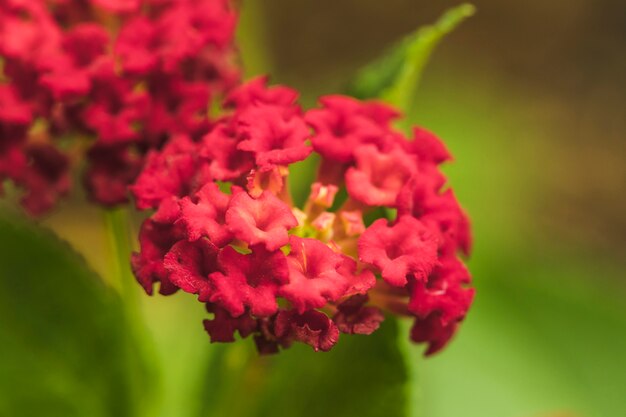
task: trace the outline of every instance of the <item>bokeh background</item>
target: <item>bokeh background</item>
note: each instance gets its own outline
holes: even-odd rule
[[[444,40],[435,53],[420,83],[413,120],[440,135],[457,159],[445,169],[455,191],[472,218],[475,238],[474,252],[469,262],[477,289],[476,303],[456,338],[446,350],[432,358],[422,359],[420,349],[412,348],[410,393],[414,400],[413,415],[427,417],[593,417],[626,415],[626,58],[626,7],[621,0],[529,0],[525,2],[476,0],[477,14]],[[245,2],[240,32],[241,48],[248,74],[272,73],[272,80],[301,89],[304,104],[312,105],[318,95],[342,91],[358,68],[381,54],[388,46],[420,25],[433,22],[446,8],[458,4],[451,1],[387,0],[250,0]],[[189,370],[198,366],[210,345],[199,324],[205,312],[185,299],[143,299],[160,355],[168,365],[165,396],[178,391],[167,386],[197,388],[201,381],[188,378]],[[93,268],[106,276],[113,274],[99,210],[72,201],[43,222],[85,253]],[[218,358],[236,370],[245,355],[234,348]],[[224,398],[231,398],[241,409],[247,400],[231,392],[220,399],[231,415],[236,415]],[[169,398],[161,415],[176,415],[181,398]],[[247,381],[281,376],[256,377],[254,368],[242,377]],[[352,415],[359,407],[344,406],[340,415]],[[324,378],[341,378],[342,370],[339,366]],[[288,366],[273,371],[288,375]],[[306,372],[315,373],[314,362]],[[284,415],[301,415],[297,410]],[[338,405],[342,394],[335,393]]]

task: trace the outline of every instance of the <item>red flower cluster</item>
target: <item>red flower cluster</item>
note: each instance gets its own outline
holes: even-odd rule
[[[429,344],[427,355],[439,351],[450,338],[472,303],[473,289],[469,288],[470,276],[457,254],[470,252],[470,224],[437,166],[451,157],[441,142],[432,134],[416,127],[412,141],[390,127],[398,113],[380,102],[364,102],[340,95],[321,98],[321,107],[304,112],[296,102],[297,92],[283,86],[267,87],[265,79],[259,77],[231,91],[224,104],[228,111],[199,142],[181,133],[162,149],[149,152],[146,165],[132,189],[138,208],[156,210],[143,224],[139,235],[141,251],[133,255],[132,264],[137,279],[150,295],[156,282],[162,295],[180,290],[195,294],[213,316],[204,325],[213,342],[233,342],[236,331],[243,337],[253,335],[260,353],[271,353],[296,341],[309,344],[316,350],[329,350],[342,334],[371,334],[384,319],[383,311],[415,317],[411,339]],[[305,203],[299,208],[292,202],[288,183],[289,165],[307,158],[314,151],[322,156],[318,176]],[[381,218],[370,223],[370,219],[384,216],[385,210],[393,220]]]
[[[68,169],[73,156],[85,155],[88,162],[85,183],[92,199],[104,205],[114,205],[127,201],[127,186],[133,182],[140,170],[147,150],[161,147],[170,136],[180,133],[197,140],[209,131],[208,105],[211,98],[221,95],[238,82],[239,74],[232,42],[237,16],[226,0],[0,0],[0,134],[0,185],[7,177],[27,192],[22,203],[31,214],[40,214],[52,207],[59,196],[68,192],[70,185]]]

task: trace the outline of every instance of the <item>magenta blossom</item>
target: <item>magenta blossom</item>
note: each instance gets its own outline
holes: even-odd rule
[[[233,42],[237,15],[229,0],[6,0],[0,2],[0,125],[0,183],[10,179],[24,194],[22,204],[30,214],[39,215],[51,209],[70,189],[70,168],[75,164],[86,162],[83,181],[91,200],[105,206],[113,206],[128,202],[128,186],[134,182],[146,161],[153,170],[163,171],[163,163],[150,156],[150,150],[160,150],[178,136],[195,143],[212,129],[214,121],[209,116],[209,106],[238,84],[240,71]]]
[[[458,255],[470,251],[469,222],[437,166],[451,157],[436,136],[417,128],[411,141],[390,126],[399,113],[383,103],[333,95],[320,100],[323,107],[304,112],[296,102],[297,92],[286,87],[267,87],[265,78],[257,78],[234,89],[224,102],[229,113],[213,125],[200,141],[183,141],[153,152],[133,188],[138,208],[155,210],[140,232],[141,251],[132,258],[137,278],[149,294],[156,283],[166,295],[176,288],[197,296],[213,317],[203,323],[213,342],[228,342],[252,335],[260,353],[274,353],[296,342],[306,343],[316,350],[327,351],[335,345],[342,334],[372,334],[388,313],[413,317],[412,341],[428,343],[427,354],[432,354],[446,345],[467,313],[473,298],[469,275]],[[305,159],[314,151],[322,157],[319,172],[306,202],[298,208],[291,199],[288,179],[291,164]],[[397,216],[367,221],[383,209],[396,209]]]

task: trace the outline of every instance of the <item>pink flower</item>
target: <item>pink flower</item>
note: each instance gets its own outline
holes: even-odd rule
[[[209,277],[214,290],[210,300],[225,309],[234,317],[242,316],[247,306],[252,314],[258,317],[269,316],[277,312],[278,306],[276,299],[276,294],[280,285],[286,281],[288,274],[286,257],[280,251],[269,252],[260,246],[253,247],[251,254],[245,255],[239,253],[229,246],[221,251],[218,258],[221,271],[213,273]]]
[[[127,145],[120,145],[116,146],[94,146],[86,154],[89,165],[84,175],[84,183],[90,198],[94,201],[105,206],[114,206],[125,202],[128,198],[127,184],[136,178],[137,174],[140,172],[143,159],[132,153]]]
[[[128,202],[126,189],[135,179],[149,150],[161,149],[180,135],[196,142],[209,131],[213,124],[208,112],[212,100],[227,93],[239,82],[240,72],[235,60],[234,33],[238,14],[227,0],[167,1],[157,0],[92,0],[88,1],[66,0],[50,5],[43,1],[21,0],[0,3],[0,57],[4,64],[0,77],[28,109],[30,115],[20,139],[20,145],[14,140],[10,149],[0,149],[0,174],[22,187],[36,187],[39,182],[58,183],[58,178],[39,179],[30,174],[28,182],[6,173],[22,171],[27,157],[33,172],[50,173],[52,147],[56,148],[57,161],[73,162],[56,146],[58,137],[69,138],[69,153],[76,159],[85,158],[87,162],[84,182],[91,200],[108,207]],[[68,193],[57,183],[55,193],[45,196],[46,201],[34,202],[35,197],[25,199],[32,213],[42,214],[53,206],[59,197]],[[27,155],[24,147],[31,143],[46,144],[48,158]],[[0,126],[3,132],[10,128]],[[36,129],[29,129],[36,122]]]
[[[236,193],[232,198],[226,214],[226,221],[233,235],[250,245],[263,244],[270,252],[288,244],[288,230],[296,226],[298,222],[287,205],[272,194],[266,191],[258,198],[254,199],[245,192]]]
[[[298,92],[285,86],[267,86],[268,81],[268,77],[256,77],[232,90],[225,101],[225,105],[239,109],[244,109],[257,106],[269,105],[284,109],[289,109],[293,108],[298,97]],[[299,110],[298,106],[295,110]]]
[[[144,167],[131,189],[136,199],[136,204],[139,209],[157,208],[161,202],[174,197],[181,197],[187,194],[193,189],[192,182],[197,171],[195,155],[196,144],[185,135],[175,136],[160,152],[153,151],[148,153]]]
[[[289,274],[289,282],[281,288],[281,295],[291,302],[300,315],[307,310],[323,307],[329,301],[336,301],[344,295],[349,287],[349,279],[339,273],[338,268],[344,263],[341,255],[332,251],[328,246],[315,239],[304,239],[292,235],[289,240],[291,251],[288,258]]]
[[[416,129],[415,143],[403,143],[408,140],[389,126],[398,113],[385,105],[338,96],[322,99],[325,109],[308,112],[307,119],[317,132],[312,147],[321,154],[322,162],[304,205],[295,206],[289,189],[290,165],[306,158],[313,151],[307,142],[310,133],[296,100],[297,92],[284,87],[269,87],[265,78],[258,78],[236,88],[225,101],[228,113],[212,125],[202,139],[173,142],[149,154],[148,161],[133,188],[138,207],[156,209],[141,232],[142,252],[134,257],[136,276],[149,293],[155,281],[195,294],[214,317],[203,322],[212,342],[232,342],[237,331],[241,337],[253,336],[260,354],[276,353],[296,342],[308,344],[315,350],[328,351],[338,342],[339,333],[371,335],[381,325],[385,313],[413,317],[412,340],[429,345],[427,355],[436,352],[448,342],[467,313],[473,298],[469,274],[456,254],[469,248],[469,224],[452,191],[442,191],[445,180],[437,165],[450,157],[433,135]],[[368,226],[370,217],[382,208],[397,209],[397,220],[378,219]],[[346,128],[347,142],[340,144],[332,127]]]
[[[339,339],[339,330],[332,320],[322,313],[314,310],[309,310],[302,314],[292,311],[280,311],[276,317],[275,326],[275,334],[280,339],[292,339],[312,346],[315,351],[329,351]]]
[[[205,329],[210,336],[212,342],[235,342],[234,333],[238,332],[241,337],[247,337],[258,329],[258,324],[256,320],[252,318],[249,314],[245,314],[238,317],[233,317],[223,309],[211,304],[207,304],[207,310],[215,315],[212,320],[204,320],[203,324]]]
[[[141,3],[141,0],[91,0],[92,3],[96,5],[111,11],[120,13],[123,12],[133,12],[137,10]]]
[[[399,148],[395,148],[390,152],[382,152],[372,145],[364,145],[355,150],[356,167],[350,167],[346,173],[346,184],[348,192],[353,198],[368,205],[377,206],[395,206],[398,194],[404,185],[417,171],[415,161],[407,154]]]
[[[424,319],[436,312],[439,322],[446,326],[463,319],[473,300],[474,290],[470,288],[465,288],[470,282],[470,275],[463,263],[455,258],[442,259],[441,265],[435,268],[426,281],[415,281],[412,286],[408,308],[413,313],[420,319]]]
[[[407,182],[399,194],[397,201],[398,215],[410,215],[429,225],[438,234],[441,248],[447,252],[454,252],[459,248],[464,254],[469,254],[471,247],[471,233],[468,217],[460,206],[451,188],[441,193],[436,182],[427,175],[421,175],[413,178]]]
[[[437,314],[433,314],[422,320],[416,320],[411,330],[410,336],[412,341],[416,343],[428,343],[428,347],[424,355],[431,355],[442,349],[448,342],[457,330],[458,323],[454,323],[445,327],[441,322]]]
[[[407,216],[403,216],[395,224],[390,227],[386,219],[380,219],[374,222],[362,235],[359,240],[359,256],[360,260],[376,267],[381,273],[384,280],[391,285],[401,287],[407,285],[407,275],[414,276],[417,280],[425,279],[437,263],[437,239],[426,226],[414,218]]]
[[[208,301],[212,294],[213,290],[208,279],[209,275],[218,270],[217,258],[219,253],[218,248],[205,238],[194,242],[189,242],[182,240],[173,245],[164,258],[164,267],[168,272],[170,281],[179,288],[186,292],[197,294],[200,301]]]
[[[209,163],[209,171],[212,177],[221,181],[228,181],[236,179],[250,172],[254,166],[254,154],[249,152],[238,149],[239,138],[237,136],[239,132],[227,123],[223,122],[214,127],[203,139],[201,154]]]
[[[399,115],[394,109],[376,101],[366,102],[361,102],[350,97],[335,95],[337,96],[325,96],[319,100],[324,108],[309,110],[306,115],[306,119],[316,132],[312,139],[313,148],[324,157],[334,161],[345,163],[353,161],[354,156],[354,150],[364,144],[370,144],[383,145],[390,130],[388,123]]]
[[[29,214],[36,216],[40,215],[48,211],[57,201],[62,196],[66,195],[69,191],[71,183],[69,172],[69,161],[67,157],[52,146],[32,144],[25,147],[25,154],[28,165],[23,173],[17,180],[17,184],[28,190],[26,194],[20,201]]]
[[[378,308],[364,306],[368,300],[367,295],[356,295],[338,305],[338,312],[334,315],[333,320],[342,333],[351,334],[362,334],[367,335],[371,334],[379,328],[380,324],[384,319],[384,316]]]
[[[271,106],[263,106],[251,109],[243,113],[239,121],[245,139],[239,143],[238,149],[251,152],[255,155],[256,163],[261,169],[278,165],[286,165],[303,160],[311,153],[312,148],[304,143],[309,136],[309,129],[301,117],[295,117],[285,118],[281,111]]]
[[[209,182],[195,194],[196,203],[189,197],[185,197],[180,201],[181,213],[180,221],[185,227],[187,232],[187,236],[190,241],[195,241],[202,237],[208,237],[217,247],[222,247],[229,243],[233,237],[225,222],[226,213],[232,196],[223,193],[215,183]]]
[[[413,140],[401,140],[397,142],[408,152],[417,155],[421,161],[429,163],[438,164],[452,160],[452,156],[442,141],[436,136],[428,130],[418,127],[413,127]]]
[[[179,227],[169,224],[163,224],[148,218],[142,225],[139,235],[139,241],[141,249],[140,253],[134,253],[131,259],[132,269],[138,281],[149,295],[153,293],[153,284],[160,281],[160,293],[165,295],[175,293],[179,287],[174,285],[171,280],[169,271],[164,263],[164,259],[166,255],[175,244],[183,239],[183,234]]]

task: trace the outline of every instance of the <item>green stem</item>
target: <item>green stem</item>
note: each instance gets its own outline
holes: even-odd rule
[[[403,357],[408,375],[408,380],[405,387],[407,397],[406,412],[406,417],[418,417],[422,416],[422,410],[420,406],[423,394],[419,379],[419,366],[417,358],[421,356],[421,348],[411,342],[408,336],[410,332],[412,324],[411,320],[404,318],[397,318],[399,332],[398,333],[398,345]]]
[[[157,362],[153,344],[148,332],[146,323],[142,311],[139,287],[130,268],[130,256],[133,248],[128,214],[125,208],[118,208],[105,211],[105,224],[111,252],[111,282],[118,292],[121,299],[131,333],[131,337],[129,341],[129,349],[137,352],[143,363],[139,365],[131,364],[132,369],[137,369],[134,378],[145,383],[141,384],[141,391],[134,394],[137,400],[135,416],[154,416],[158,402],[153,400],[155,392],[154,387],[146,386],[145,381],[152,383],[157,379],[159,372],[155,366]]]
[[[128,220],[126,210],[122,208],[113,209],[105,211],[105,221],[108,238],[112,256],[112,276],[113,282],[124,301],[127,307],[132,307],[133,310],[138,310],[139,298],[136,290],[137,284],[133,277],[129,266],[131,249],[130,236],[128,230]]]
[[[415,92],[420,81],[425,67],[435,49],[443,38],[452,31],[462,22],[475,13],[475,6],[465,3],[448,10],[432,25],[423,26],[405,40],[406,48],[404,52],[403,64],[390,87],[382,93],[381,98],[403,111],[407,116],[412,114],[415,96]]]

